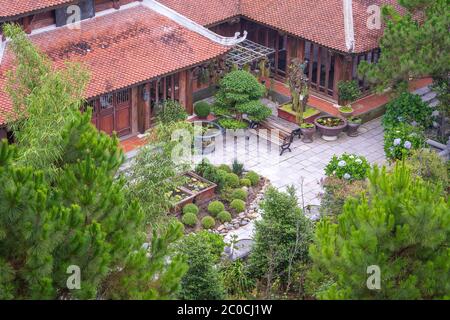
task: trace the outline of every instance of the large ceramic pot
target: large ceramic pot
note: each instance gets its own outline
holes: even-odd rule
[[[353,122],[348,121],[347,131],[347,135],[351,137],[355,137],[359,135],[358,130],[361,125],[361,123]]]
[[[314,122],[318,130],[321,134],[323,139],[327,141],[332,141],[337,140],[338,137],[343,131],[347,126],[347,121],[345,118],[330,116],[322,116],[317,118]],[[323,119],[325,120],[330,119],[329,124],[321,124],[322,120],[319,119]]]
[[[193,126],[197,126],[201,129],[194,128],[194,145],[198,152],[203,155],[212,153],[215,149],[215,139],[223,134],[223,130],[221,126],[214,122],[208,121],[195,121]]]
[[[300,129],[303,136],[302,141],[305,143],[312,143],[313,141],[313,136],[316,131],[316,127],[315,126],[311,128],[302,128]]]

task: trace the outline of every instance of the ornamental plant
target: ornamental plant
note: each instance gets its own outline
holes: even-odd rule
[[[211,215],[215,216],[219,213],[223,211],[225,208],[224,204],[222,202],[215,200],[217,201],[212,201],[208,206],[208,211]]]
[[[420,96],[408,92],[404,92],[387,104],[385,113],[382,121],[384,128],[388,129],[396,126],[401,123],[405,123],[426,128],[430,127],[432,123],[432,108],[428,107],[428,105],[421,100]]]
[[[245,203],[244,201],[239,199],[235,199],[230,203],[230,207],[234,209],[237,213],[240,213],[245,211]]]
[[[188,225],[186,226],[191,226],[191,227],[196,225],[198,221],[196,214],[192,212],[188,212],[183,215],[182,220],[183,224]]]
[[[235,188],[239,187],[240,180],[238,176],[239,175],[237,175],[233,173],[228,173],[226,176],[226,186],[233,188]]]
[[[250,187],[252,184],[250,179],[246,178],[242,178],[241,180],[240,178],[240,185],[243,187]]]
[[[198,206],[192,203],[188,204],[186,204],[183,208],[183,212],[184,214],[188,213],[192,213],[196,215],[198,214],[199,210]]]
[[[250,180],[252,186],[256,186],[259,183],[260,177],[257,173],[253,171],[249,171],[245,176],[245,178]]]
[[[231,130],[247,129],[248,127],[248,123],[246,122],[230,118],[223,118],[218,120],[218,124],[223,128]]]
[[[245,201],[246,200],[248,195],[247,191],[246,191],[242,189],[235,189],[232,193],[232,197],[233,199],[237,199]]]
[[[385,131],[384,140],[384,147],[385,153],[387,158],[391,160],[398,160],[404,157],[409,157],[412,150],[421,148],[425,142],[425,138],[423,132],[419,128],[403,123]]]
[[[325,169],[325,174],[329,177],[335,177],[346,180],[351,181],[358,180],[362,180],[366,179],[368,170],[370,169],[370,165],[365,157],[354,154],[349,154],[345,153],[339,157],[334,155],[329,163]]]
[[[178,102],[173,100],[165,100],[161,106],[161,110],[158,114],[158,120],[163,123],[168,123],[182,121],[186,120],[188,115],[186,111],[182,105]]]
[[[202,220],[201,222],[204,229],[212,229],[215,225],[215,219],[213,217],[209,216],[205,216]]]
[[[197,103],[196,103],[194,107],[194,111],[197,116],[201,118],[205,118],[210,114],[211,110],[211,106],[205,101],[201,101]]]
[[[338,84],[339,102],[342,104],[346,104],[350,103],[354,101],[361,95],[361,91],[359,88],[358,82],[355,80],[351,80],[353,81],[340,81]]]
[[[232,218],[231,214],[227,211],[223,211],[221,212],[217,215],[217,219],[221,222],[223,223],[228,222],[229,222],[233,219]]]

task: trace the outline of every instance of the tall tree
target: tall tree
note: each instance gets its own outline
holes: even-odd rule
[[[314,267],[309,276],[309,283],[316,296],[321,299],[431,299],[450,298],[450,210],[448,201],[442,197],[442,186],[427,183],[419,178],[414,178],[405,164],[397,164],[392,173],[387,173],[385,169],[374,168],[370,175],[369,195],[360,199],[348,199],[336,224],[328,220],[321,221],[316,228],[314,244],[309,248]],[[376,279],[369,276],[379,277],[379,289]]]
[[[73,106],[80,106],[82,102],[64,98],[54,106],[61,120],[57,129],[58,134],[45,133],[53,129],[42,127],[44,117],[39,116],[47,112],[47,102],[54,98],[48,92],[54,92],[56,97],[72,96],[68,83],[59,83],[66,77],[70,84],[73,80],[65,71],[59,71],[66,76],[57,79],[51,76],[44,76],[37,81],[31,91],[23,90],[15,99],[26,102],[33,101],[34,112],[20,119],[21,140],[28,136],[56,137],[47,141],[48,149],[36,139],[32,144],[24,140],[15,147],[10,147],[3,143],[0,149],[0,175],[3,186],[0,191],[0,263],[5,273],[0,274],[1,295],[5,298],[114,298],[171,298],[178,289],[180,280],[187,268],[179,256],[175,256],[168,264],[167,257],[171,254],[170,245],[182,236],[182,226],[178,223],[169,224],[166,229],[154,233],[148,249],[143,245],[147,239],[143,213],[137,201],[129,201],[125,196],[125,179],[117,173],[124,159],[116,137],[112,138],[98,131],[91,123],[91,110],[83,114]],[[23,49],[32,57],[39,55],[35,48],[28,43],[22,32],[10,27],[11,43],[21,43],[16,46],[18,56],[24,55]],[[67,271],[69,266],[77,266],[81,272],[80,288],[67,287],[68,276]],[[35,159],[28,164],[24,162],[24,155],[34,148],[45,151],[34,153]],[[17,79],[15,86],[22,87],[24,81],[16,75],[10,79]],[[42,67],[36,62],[34,70],[45,69],[46,62],[41,59]],[[26,60],[19,60],[17,70],[21,70]],[[57,156],[49,155],[49,150],[57,152]],[[45,129],[44,133],[35,133],[41,129]],[[36,126],[37,118],[40,124]]]

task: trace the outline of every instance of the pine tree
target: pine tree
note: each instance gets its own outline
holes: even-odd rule
[[[370,176],[369,196],[362,199],[348,199],[336,224],[328,220],[321,221],[317,226],[314,243],[310,249],[314,267],[309,276],[309,286],[319,299],[431,299],[450,298],[450,213],[449,204],[442,196],[441,186],[427,183],[419,178],[413,178],[407,166],[398,164],[391,174],[384,169],[374,168]],[[367,272],[369,266],[378,266],[380,271],[380,289],[369,288],[367,284],[370,276]]]

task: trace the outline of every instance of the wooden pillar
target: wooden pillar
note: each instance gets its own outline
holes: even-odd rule
[[[32,32],[32,28],[31,24],[33,17],[34,16],[27,16],[23,18],[23,29],[25,33],[30,34]]]
[[[297,42],[297,58],[302,62],[304,61],[305,57],[305,40],[302,39],[298,39]]]
[[[192,114],[193,112],[193,75],[192,70],[184,70],[179,73],[179,100],[180,104],[184,107],[188,114]]]
[[[133,134],[137,134],[138,132],[138,111],[139,95],[139,91],[137,86],[136,86],[131,89],[131,133]]]

